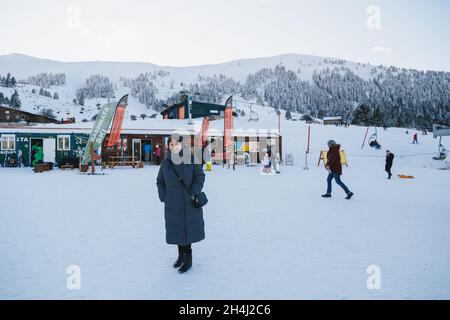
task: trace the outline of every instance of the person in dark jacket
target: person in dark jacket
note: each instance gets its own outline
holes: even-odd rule
[[[340,145],[333,140],[329,140],[328,143],[329,150],[327,154],[327,162],[326,169],[328,170],[329,174],[327,178],[327,190],[326,194],[322,195],[322,197],[327,198],[331,198],[332,186],[332,180],[334,179],[339,186],[343,188],[343,189],[347,195],[346,199],[349,200],[354,195],[341,180],[340,177],[342,174],[342,168],[340,154]]]
[[[386,159],[385,170],[388,174],[388,179],[391,179],[392,173],[391,174],[391,170],[393,163],[394,157],[395,157],[393,153],[390,152],[390,150],[387,150],[386,153]]]
[[[191,244],[202,241],[205,237],[203,214],[202,208],[194,208],[192,201],[196,195],[201,193],[205,180],[205,176],[200,164],[188,163],[181,162],[183,153],[182,136],[178,139],[171,137],[168,141],[168,156],[161,164],[157,178],[158,195],[161,202],[164,202],[165,207],[164,211],[166,235],[166,243],[178,246],[178,257],[172,267],[179,268],[179,272],[183,273],[189,270],[192,265],[192,251]],[[190,189],[190,195],[181,182],[177,179],[177,174]]]

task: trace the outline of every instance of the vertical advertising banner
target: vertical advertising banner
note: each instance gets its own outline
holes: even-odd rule
[[[225,151],[224,154],[226,159],[228,159],[228,155],[227,154],[232,147],[232,140],[231,136],[233,128],[233,96],[232,96],[227,99],[225,106],[224,115],[224,147]]]
[[[208,133],[209,127],[209,119],[208,117],[204,117],[201,128],[199,136],[198,145],[199,148],[202,148],[204,145],[206,141]]]
[[[123,121],[125,113],[125,110],[127,105],[128,95],[125,95],[125,96],[121,98],[117,106],[113,121],[109,138],[107,146],[109,148],[114,146],[119,143],[120,136],[122,128]]]
[[[103,106],[102,107],[97,115],[93,128],[90,134],[89,139],[86,146],[82,160],[82,164],[87,164],[91,159],[91,141],[94,146],[94,151],[101,147],[102,144],[112,120],[116,109],[116,104],[114,101]]]

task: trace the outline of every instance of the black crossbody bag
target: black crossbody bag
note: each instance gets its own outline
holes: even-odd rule
[[[195,208],[201,208],[207,204],[208,200],[206,194],[202,192],[196,196],[193,196],[191,192],[184,182],[182,178],[180,177],[175,169],[173,162],[170,159],[169,162],[179,182],[180,182],[191,197],[192,198],[192,203]]]

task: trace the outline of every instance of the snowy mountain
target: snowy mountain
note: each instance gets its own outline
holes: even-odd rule
[[[211,77],[219,73],[241,82],[245,81],[249,73],[254,73],[264,68],[272,68],[281,64],[291,70],[297,71],[302,68],[302,79],[306,80],[310,79],[314,71],[318,71],[341,64],[352,69],[357,75],[366,79],[370,76],[373,65],[356,63],[341,60],[298,54],[288,54],[271,57],[237,60],[215,65],[209,65],[182,67],[158,66],[150,63],[128,62],[102,62],[98,61],[88,62],[63,62],[36,58],[21,54],[0,55],[0,73],[10,72],[15,75],[17,79],[23,79],[41,73],[65,73],[67,77],[67,83],[73,86],[80,86],[91,74],[100,74],[108,77],[116,83],[120,77],[133,78],[144,72],[152,73],[162,71],[170,73],[170,78],[178,82],[191,83],[197,82],[198,76]]]
[[[112,99],[117,99],[124,94],[131,93],[127,117],[154,116],[164,103],[177,101],[177,93],[183,89],[199,93],[198,100],[221,103],[231,94],[240,95],[243,99],[267,106],[311,115],[320,118],[327,115],[341,115],[347,120],[357,123],[396,126],[430,127],[433,122],[450,122],[450,72],[427,72],[351,62],[343,60],[296,54],[289,54],[272,57],[231,61],[222,64],[185,67],[158,66],[150,63],[124,62],[63,62],[36,58],[20,54],[0,55],[0,76],[4,77],[9,73],[19,82],[13,87],[0,87],[0,91],[8,99],[17,89],[21,102],[21,109],[38,113],[50,108],[57,118],[75,117],[77,122],[92,120],[100,105]],[[359,106],[368,106],[368,110],[355,110]],[[356,111],[364,116],[355,120]],[[41,87],[47,91],[40,95]]]

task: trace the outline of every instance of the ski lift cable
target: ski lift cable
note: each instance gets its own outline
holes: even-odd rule
[[[243,103],[249,105],[254,105],[259,106],[266,107],[266,106],[262,104],[254,103],[246,101],[241,100],[233,99],[233,102]]]
[[[405,154],[395,155],[398,157],[413,157],[418,156],[433,155],[437,153],[435,152],[431,152],[433,153],[427,153],[409,154]],[[347,154],[347,156],[357,157],[370,158],[385,158],[385,156],[369,155],[363,155],[351,154]],[[310,151],[321,152],[323,151],[315,149],[310,149]]]

